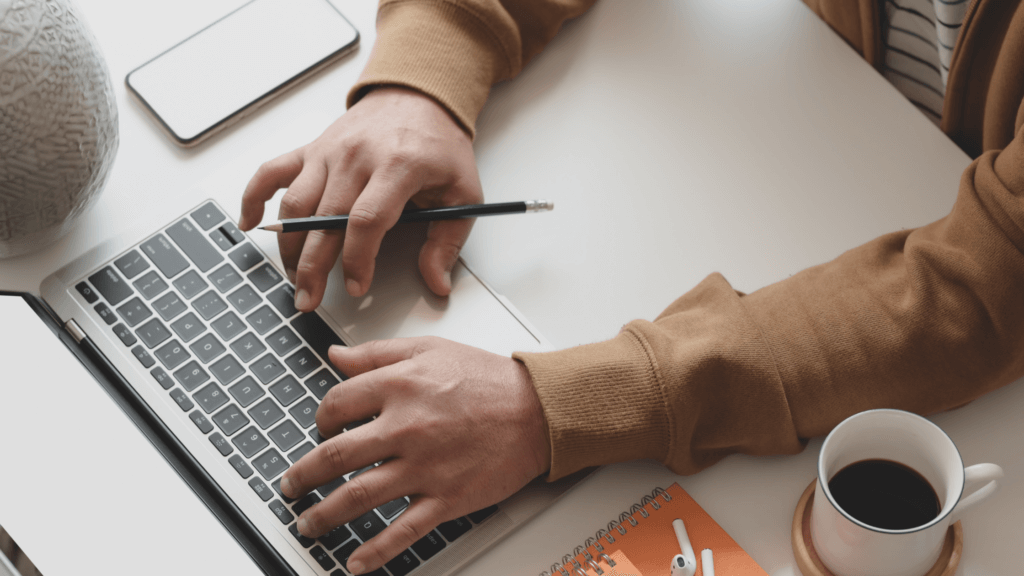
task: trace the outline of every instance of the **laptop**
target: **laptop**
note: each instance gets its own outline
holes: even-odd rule
[[[426,292],[413,263],[422,230],[412,225],[389,235],[382,249],[374,290],[362,299],[349,299],[332,282],[325,297],[335,315],[322,308],[303,314],[293,308],[294,289],[280,269],[214,200],[206,200],[143,237],[109,242],[95,248],[44,279],[38,296],[8,293],[0,299],[20,298],[56,336],[68,353],[74,356],[262,571],[267,574],[345,576],[348,554],[399,517],[409,504],[406,497],[390,502],[315,540],[300,536],[294,525],[299,514],[365,468],[340,478],[295,502],[278,491],[283,471],[322,441],[313,419],[320,401],[332,386],[344,386],[345,376],[326,360],[331,345],[352,345],[374,338],[432,333],[504,354],[523,349],[542,350],[549,346],[512,305],[489,288],[461,260],[453,272],[453,301],[464,311],[447,310],[447,302]],[[539,512],[582,478],[578,476],[554,483],[536,481],[502,503],[444,523],[382,568],[375,576],[438,576],[452,573]]]

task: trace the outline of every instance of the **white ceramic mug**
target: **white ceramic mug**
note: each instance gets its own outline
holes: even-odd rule
[[[915,414],[898,410],[881,409],[862,412],[848,418],[833,429],[822,446],[818,461],[818,474],[811,515],[810,532],[815,549],[822,562],[837,576],[923,576],[932,568],[940,554],[948,527],[959,519],[966,509],[994,493],[997,487],[995,479],[1003,476],[1002,468],[994,464],[979,464],[965,468],[958,450],[950,438],[935,424]],[[853,518],[839,507],[829,490],[828,482],[838,472],[850,464],[869,459],[885,459],[901,463],[920,473],[935,490],[940,502],[940,514],[922,526],[901,530],[879,529]],[[982,482],[986,485],[963,498],[965,486]]]

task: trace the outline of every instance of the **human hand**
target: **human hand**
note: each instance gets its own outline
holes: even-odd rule
[[[362,296],[369,288],[381,239],[395,223],[409,200],[421,208],[482,203],[483,195],[470,138],[443,107],[429,97],[409,89],[391,87],[372,90],[312,143],[263,164],[250,181],[243,195],[239,228],[249,231],[263,219],[264,204],[282,187],[289,187],[280,204],[279,219],[347,214],[351,217],[346,230],[279,233],[278,241],[284,268],[296,287],[296,307],[304,312],[317,308],[323,297],[328,275],[341,252],[346,289],[353,296]],[[432,221],[419,257],[419,268],[430,290],[444,297],[452,290],[450,273],[469,234],[473,220]]]
[[[380,505],[408,495],[412,503],[388,528],[359,547],[351,556],[347,566],[354,575],[372,571],[406,549],[439,524],[486,507],[506,498],[549,469],[550,449],[543,412],[526,367],[515,360],[437,337],[375,341],[351,348],[331,347],[329,359],[351,378],[330,389],[316,415],[317,428],[326,440],[284,473],[280,488],[288,497],[297,498],[349,472],[383,461],[381,465],[352,478],[300,516],[297,527],[302,534],[315,538],[358,517]],[[341,434],[345,425],[376,415],[377,419]]]

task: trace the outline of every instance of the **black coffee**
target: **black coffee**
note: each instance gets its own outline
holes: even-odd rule
[[[940,503],[935,491],[927,480],[913,469],[900,463],[881,459],[870,459],[856,462],[843,468],[829,481],[829,489],[838,506],[849,515],[866,524],[883,529],[900,530],[922,526],[937,517],[940,511]]]

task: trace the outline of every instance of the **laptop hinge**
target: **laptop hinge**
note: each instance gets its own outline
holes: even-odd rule
[[[73,337],[76,343],[80,344],[87,336],[78,324],[73,319],[69,319],[64,325],[65,330]]]

